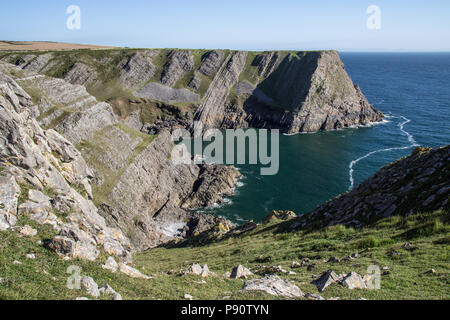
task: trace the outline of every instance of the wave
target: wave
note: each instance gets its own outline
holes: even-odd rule
[[[400,130],[407,138],[410,144],[411,145],[400,147],[394,147],[375,150],[368,153],[363,156],[352,161],[349,165],[349,177],[350,183],[349,190],[352,190],[354,187],[354,180],[353,176],[354,170],[354,166],[359,162],[369,157],[374,154],[378,153],[391,151],[396,150],[403,150],[408,149],[419,146],[412,135],[403,128],[408,123],[412,121],[404,116],[398,116],[400,117],[389,115],[390,118],[399,118],[404,120],[398,124]]]

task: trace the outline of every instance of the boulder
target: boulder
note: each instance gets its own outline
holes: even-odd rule
[[[234,268],[233,269],[231,273],[230,278],[237,279],[241,279],[241,278],[245,279],[249,276],[253,275],[253,274],[250,270],[246,268],[241,265],[239,265]]]
[[[183,275],[187,275],[191,274],[195,275],[199,275],[203,277],[207,277],[214,274],[211,272],[210,272],[208,267],[206,264],[202,266],[199,264],[196,263],[192,265],[191,266],[187,271],[185,271]]]
[[[327,287],[333,283],[340,281],[340,277],[332,270],[329,270],[325,272],[317,279],[312,281],[311,284],[316,285],[317,289],[318,287],[319,292],[323,292]]]
[[[275,275],[271,275],[260,279],[247,280],[244,285],[240,292],[247,291],[263,291],[269,294],[276,296],[282,296],[286,297],[293,298],[303,297],[304,295],[300,289],[296,285],[289,281],[281,278]]]
[[[341,280],[341,284],[349,289],[366,289],[367,287],[365,282],[361,276],[357,273],[353,271],[349,273]]]
[[[83,276],[80,281],[81,287],[86,290],[89,295],[96,298],[100,296],[100,292],[97,284],[93,279],[92,277],[84,276]]]
[[[142,273],[138,270],[134,268],[123,263],[119,263],[119,271],[133,278],[151,279],[152,277],[146,275]]]
[[[117,271],[119,267],[118,264],[112,256],[110,256],[102,266],[103,269],[106,269],[112,271],[113,273]]]
[[[32,228],[31,226],[27,225],[24,226],[19,228],[19,233],[24,236],[30,237],[31,236],[35,236],[37,234],[37,230]]]

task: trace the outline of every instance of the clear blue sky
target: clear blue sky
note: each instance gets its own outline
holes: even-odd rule
[[[162,0],[158,1],[148,0],[69,0],[24,0],[2,1],[0,8],[0,40],[41,40],[123,46],[135,47],[222,48],[257,50],[276,49],[334,49],[347,51],[450,51],[450,0],[319,0],[315,1],[289,0],[208,0]],[[81,8],[81,30],[67,30],[66,25],[67,15],[66,8],[73,3]],[[378,5],[381,10],[381,30],[370,30],[365,26],[368,15],[365,11],[369,5]]]

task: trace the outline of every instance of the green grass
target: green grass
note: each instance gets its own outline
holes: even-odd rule
[[[40,227],[29,221],[20,221],[39,229],[38,236],[25,239],[10,231],[0,232],[0,277],[6,280],[0,286],[0,299],[71,299],[86,295],[84,291],[70,290],[65,286],[69,275],[65,272],[71,264],[82,267],[82,274],[91,276],[100,284],[108,283],[126,299],[182,299],[185,293],[193,295],[195,299],[222,299],[226,296],[236,299],[276,299],[270,295],[257,292],[243,294],[237,292],[243,285],[243,280],[224,279],[221,275],[238,264],[253,268],[259,265],[280,265],[289,271],[291,262],[308,256],[317,266],[310,272],[303,268],[292,269],[297,275],[280,274],[299,286],[303,292],[318,293],[316,287],[310,284],[313,276],[332,268],[339,274],[354,271],[364,275],[369,265],[390,266],[390,272],[381,276],[381,290],[349,290],[337,284],[330,285],[321,295],[327,298],[355,299],[359,297],[370,299],[450,299],[450,289],[448,277],[450,269],[450,254],[448,215],[445,211],[414,215],[406,218],[394,217],[382,220],[368,227],[358,229],[336,226],[314,231],[287,232],[292,221],[283,222],[273,221],[259,226],[254,230],[219,241],[207,237],[203,245],[154,248],[134,256],[136,267],[145,273],[156,277],[149,280],[133,279],[124,275],[103,270],[99,265],[107,258],[103,253],[97,262],[76,261],[65,261],[43,248],[37,241],[52,237],[53,231],[47,227]],[[194,262],[207,264],[218,276],[205,278],[206,284],[199,284],[201,278],[196,276],[180,277],[177,273],[186,269]],[[407,232],[431,221],[440,221],[441,227],[422,234],[410,241]],[[323,262],[331,256],[344,257],[358,251],[361,256],[353,260],[336,263]],[[412,251],[400,248],[407,239],[413,246]],[[26,253],[36,253],[36,260],[25,260]],[[437,273],[424,273],[433,267]],[[13,265],[14,260],[22,261],[22,265]],[[367,244],[364,250],[359,249],[361,243]],[[391,255],[392,250],[402,255]],[[263,257],[271,262],[261,262]]]
[[[120,124],[113,125],[125,133],[131,138],[139,141],[133,150],[128,156],[126,162],[122,168],[116,171],[111,169],[103,162],[98,159],[100,155],[105,152],[103,148],[104,146],[103,141],[108,139],[107,133],[110,128],[108,127],[96,132],[93,139],[89,141],[84,140],[76,146],[77,148],[82,154],[87,163],[100,174],[101,174],[105,181],[100,186],[94,185],[92,187],[94,202],[97,206],[103,203],[108,203],[108,195],[116,185],[126,169],[143,150],[154,140],[155,136],[145,134],[119,123]]]

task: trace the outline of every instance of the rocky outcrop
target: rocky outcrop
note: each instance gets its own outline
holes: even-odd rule
[[[201,122],[205,130],[209,128],[221,128],[224,116],[224,107],[231,88],[236,85],[239,79],[239,76],[244,69],[246,61],[247,52],[239,51],[228,56],[216,75],[208,89],[196,113],[195,120]]]
[[[293,225],[294,228],[304,228],[314,225],[315,227],[339,224],[357,226],[369,223],[385,217],[396,215],[408,215],[420,212],[430,212],[436,210],[449,210],[450,180],[450,145],[438,148],[416,148],[411,155],[383,167],[376,173],[353,190],[343,194],[321,205],[310,213],[299,217]]]
[[[331,51],[297,53],[298,57],[287,56],[283,57],[270,54],[266,57],[257,57],[254,61],[259,74],[266,77],[250,92],[243,92],[242,103],[233,101],[226,106],[223,121],[223,127],[252,127],[277,128],[287,133],[306,132],[335,129],[357,125],[366,125],[372,122],[381,121],[383,116],[370,105],[361,92],[359,87],[355,86],[346,72],[337,52]]]
[[[121,74],[119,78],[120,83],[126,88],[130,89],[139,87],[143,84],[150,80],[154,75],[156,71],[156,67],[152,63],[152,58],[159,53],[155,50],[143,50],[136,53],[130,58],[125,59],[118,65],[122,70]]]
[[[166,64],[164,66],[161,76],[161,83],[167,86],[172,86],[176,84],[187,72],[192,71],[194,65],[194,61],[192,56],[188,50],[171,50],[168,55]]]
[[[89,198],[91,193],[90,180],[92,173],[79,152],[70,142],[53,130],[42,130],[35,118],[31,116],[32,104],[31,98],[15,81],[0,72],[0,165],[3,169],[0,184],[1,196],[0,225],[3,230],[16,226],[21,216],[26,216],[40,224],[50,224],[59,235],[44,244],[64,257],[94,260],[98,257],[99,247],[123,261],[130,262],[130,246],[128,240],[119,230],[108,227],[104,218],[99,215],[95,206]],[[57,215],[63,208],[67,208],[65,220],[60,219]],[[26,194],[21,190],[25,187],[31,190]],[[21,203],[17,200],[20,194],[22,198]]]
[[[216,202],[222,202],[222,196],[231,194],[240,174],[234,167],[215,166],[179,165],[171,161],[171,154],[174,146],[169,132],[164,130],[156,137],[139,132],[117,121],[110,105],[104,102],[99,103],[80,86],[68,84],[62,80],[34,74],[26,74],[17,81],[31,92],[40,94],[36,97],[38,105],[34,106],[26,92],[15,82],[8,78],[9,84],[15,88],[17,97],[27,97],[26,107],[30,120],[35,122],[36,130],[41,130],[37,121],[45,124],[48,129],[45,133],[49,147],[62,161],[62,177],[78,188],[89,201],[82,204],[89,213],[97,211],[90,198],[100,207],[101,223],[123,231],[131,241],[134,250],[141,250],[171,240],[190,236],[213,228],[225,219],[188,211],[193,207],[211,205]],[[16,210],[28,214],[38,221],[58,226],[60,235],[45,245],[63,255],[77,256],[93,260],[98,254],[95,243],[85,229],[72,225],[68,228],[62,227],[51,213],[53,209],[70,214],[74,207],[80,206],[64,188],[49,201],[22,203]],[[5,201],[14,212],[14,201],[8,200],[17,190],[12,182],[6,186],[8,197]],[[2,226],[15,219],[10,214],[5,213],[2,217]],[[23,157],[27,167],[35,167],[31,157]],[[0,64],[0,68],[7,71],[14,67]],[[115,247],[108,245],[108,252],[117,251]],[[5,136],[9,135],[10,127],[5,127]],[[9,142],[13,146],[17,145],[15,141]],[[74,148],[75,143],[81,152]],[[36,183],[43,181],[39,177]],[[75,170],[76,176],[70,175]]]
[[[191,102],[195,103],[200,101],[200,95],[185,88],[174,88],[157,83],[149,83],[138,91],[134,92],[134,96],[141,98],[148,98],[168,103],[187,103]]]
[[[270,275],[260,279],[247,280],[240,292],[247,291],[263,291],[267,293],[275,296],[279,296],[291,298],[299,298],[304,296],[303,292],[299,289],[296,285],[289,281],[281,278],[275,275]]]
[[[198,106],[194,120],[202,121],[205,128],[239,128],[244,127],[267,128],[276,128],[287,133],[308,132],[337,129],[352,126],[362,126],[382,120],[383,115],[372,107],[360,90],[350,79],[337,51],[307,51],[303,52],[271,51],[258,53],[242,51],[214,50],[206,52],[199,50],[148,50],[127,49],[104,51],[104,57],[87,53],[75,54],[68,52],[65,58],[60,54],[56,56],[51,53],[35,55],[13,53],[2,60],[15,64],[21,68],[64,78],[74,84],[88,84],[92,86],[108,86],[115,82],[125,90],[118,94],[128,98],[127,90],[133,90],[136,97],[172,104],[194,104]],[[67,66],[67,60],[74,64]],[[104,100],[103,89],[100,95]]]
[[[98,76],[96,70],[91,67],[85,64],[80,62],[76,62],[68,72],[64,76],[64,80],[72,84],[83,85],[87,85],[98,80]],[[35,70],[36,72],[40,70]]]
[[[198,206],[207,206],[222,201],[223,194],[228,194],[240,176],[239,172],[233,167],[215,166],[208,166],[206,170],[192,164],[186,164],[174,165],[170,159],[173,146],[170,135],[167,131],[163,131],[134,160],[125,170],[108,196],[108,203],[102,206],[105,214],[111,223],[115,224],[127,233],[136,248],[142,249],[157,245],[177,237],[182,237],[197,232],[203,232],[202,226],[213,226],[221,220],[201,214],[190,213],[182,209],[188,209]],[[207,220],[211,220],[212,224]]]
[[[214,50],[206,53],[202,58],[202,62],[199,68],[199,72],[203,74],[203,75],[210,76],[214,74],[220,66],[225,55],[224,51],[220,50]]]

